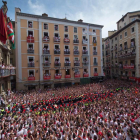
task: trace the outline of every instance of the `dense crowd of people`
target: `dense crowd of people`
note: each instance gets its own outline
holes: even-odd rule
[[[4,99],[0,98],[1,105],[0,116],[0,139],[5,140],[71,140],[140,140],[140,95],[139,91],[140,89],[138,84],[116,80],[109,80],[101,83],[95,83],[91,84],[68,87],[59,88],[43,91],[31,91],[11,93],[8,90],[8,95],[6,96],[6,100],[7,104],[5,104]]]

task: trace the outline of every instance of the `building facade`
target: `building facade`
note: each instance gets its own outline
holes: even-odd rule
[[[98,25],[85,23],[81,20],[77,21],[72,21],[65,19],[60,19],[48,17],[47,13],[40,16],[22,13],[20,9],[16,7],[15,12],[15,19],[16,47],[17,45],[16,52],[16,57],[19,59],[16,59],[17,75],[17,89],[21,89],[44,88],[49,86],[53,87],[72,84],[79,83],[81,78],[94,77],[103,76],[102,63],[102,27],[104,26]]]
[[[108,37],[108,38],[104,41],[109,40],[110,56],[110,62],[109,69],[106,65],[108,64],[106,62],[103,64],[107,67],[103,67],[105,68],[106,75],[108,70],[111,72],[107,75],[112,78],[117,78],[126,80],[130,80],[138,82],[140,82],[140,58],[139,60],[140,51],[140,11],[136,11],[134,12],[129,12],[124,16],[117,22],[117,28],[118,30],[112,35]],[[106,53],[104,52],[108,50],[106,49],[105,49],[103,53]],[[106,58],[104,59],[107,59],[107,55]]]

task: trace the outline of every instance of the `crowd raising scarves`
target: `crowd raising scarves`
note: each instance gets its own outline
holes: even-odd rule
[[[0,123],[0,139],[11,139],[44,140],[48,139],[63,140],[107,140],[119,140],[128,139],[140,140],[140,95],[139,91],[140,89],[138,84],[134,83],[125,82],[117,80],[109,80],[101,83],[82,85],[70,87],[60,88],[47,90],[31,91],[19,91],[12,93],[8,93],[5,100],[1,97],[0,100],[1,106],[3,106],[0,111],[1,120]]]

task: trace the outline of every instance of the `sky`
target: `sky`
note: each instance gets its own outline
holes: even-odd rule
[[[19,7],[23,13],[27,13],[39,15],[42,15],[42,13],[47,13],[49,17],[61,18],[65,18],[65,14],[67,18],[67,19],[77,21],[78,19],[82,19],[83,21],[84,22],[102,25],[104,26],[102,30],[102,37],[107,37],[108,35],[108,31],[116,30],[117,28],[116,22],[124,15],[128,12],[140,10],[140,0],[7,0],[8,11],[7,16],[11,18],[14,22],[15,18],[15,7]],[[0,8],[2,5],[2,0],[0,0]]]

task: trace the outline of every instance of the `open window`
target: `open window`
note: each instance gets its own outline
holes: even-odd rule
[[[55,60],[55,62],[60,62],[60,61],[59,57],[56,57]]]
[[[44,48],[45,50],[49,50],[49,48],[48,44],[44,44]]]
[[[34,70],[29,70],[29,77],[34,77]]]
[[[48,30],[48,24],[44,23],[44,29]]]
[[[131,29],[132,34],[133,33],[135,32],[134,27],[131,28]]]
[[[29,62],[34,63],[34,57],[28,57],[28,62],[31,63]]]
[[[57,49],[59,49],[59,45],[55,45],[55,49],[59,50]]]
[[[65,58],[65,62],[70,62],[70,59],[69,58]]]
[[[93,37],[93,43],[96,43],[96,37]]]
[[[64,26],[65,33],[66,32],[68,32],[68,26]]]
[[[124,49],[127,49],[127,42],[125,42],[124,45]]]
[[[28,50],[33,50],[33,44],[28,44]]]
[[[97,32],[94,30],[96,29],[91,30],[93,31],[93,33]]]
[[[120,50],[122,50],[122,44],[120,44]]]
[[[78,39],[78,35],[74,35],[74,40],[77,40]]]
[[[78,46],[74,46],[74,49],[75,51],[78,50]]]
[[[93,47],[93,52],[96,52],[96,47]]]
[[[88,73],[88,70],[86,69],[84,69],[84,73]]]
[[[32,21],[28,21],[28,28],[33,28],[33,22]]]
[[[87,48],[85,47],[83,47],[83,50],[87,50]]]
[[[74,27],[74,33],[77,33],[77,27]]]
[[[57,31],[58,31],[58,25],[54,25],[54,30]]]
[[[86,40],[86,36],[83,36],[83,40]]]
[[[67,33],[66,35],[65,33],[64,38],[69,38]]]
[[[45,70],[44,72],[45,76],[46,74],[49,75],[49,70]]]
[[[128,76],[128,71],[125,71],[125,76]]]
[[[135,77],[135,71],[132,71],[132,77]]]
[[[83,32],[85,32],[85,28],[83,28]]]
[[[28,30],[28,36],[29,36],[33,37],[34,35],[33,36],[33,31]]]
[[[94,58],[94,62],[96,65],[97,61],[97,58]]]
[[[54,34],[55,37],[59,37],[59,34],[57,33]]]
[[[94,73],[97,73],[98,72],[96,67],[95,69],[94,67]]]
[[[131,47],[134,47],[135,45],[135,39],[133,39],[135,38],[131,39]]]
[[[44,32],[44,37],[48,37],[48,35],[49,37],[48,32]]]
[[[65,50],[69,50],[69,46],[65,46]]]
[[[66,69],[66,75],[70,75],[70,69]]]

